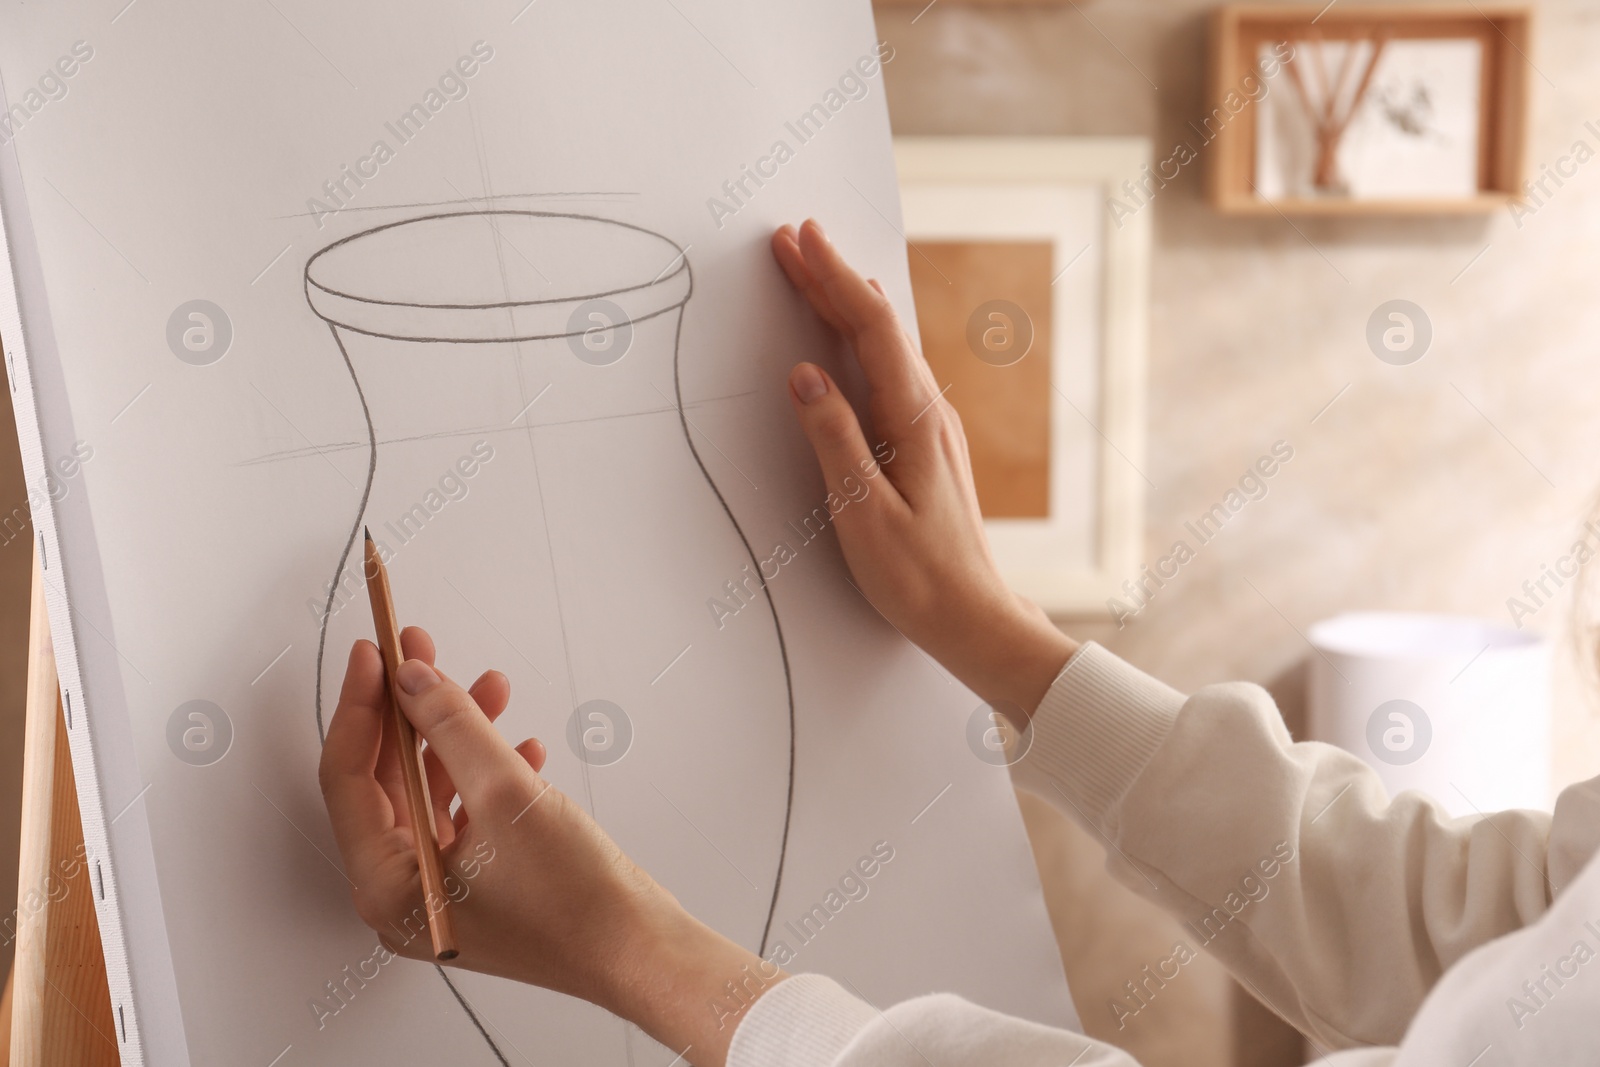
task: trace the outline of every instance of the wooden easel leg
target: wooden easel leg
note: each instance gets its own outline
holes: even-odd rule
[[[14,971],[8,972],[3,992],[0,996],[0,1067],[10,1067],[10,1036],[12,1032],[12,993],[14,977]]]
[[[21,844],[15,961],[11,982],[10,1067],[116,1067],[119,1051],[84,844],[39,564],[36,551],[30,617],[29,668],[26,707]]]

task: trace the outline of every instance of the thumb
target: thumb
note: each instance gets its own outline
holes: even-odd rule
[[[456,785],[464,806],[472,813],[486,817],[500,802],[511,803],[532,793],[534,776],[527,761],[503,738],[468,692],[420,659],[408,659],[397,670],[394,689],[402,712],[433,750]]]
[[[789,378],[790,391],[801,425],[818,459],[826,487],[838,487],[847,476],[866,474],[876,463],[853,408],[827,374],[814,364],[802,362],[794,368]]]

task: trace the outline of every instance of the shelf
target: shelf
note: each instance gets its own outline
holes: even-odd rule
[[[1213,11],[1208,61],[1208,111],[1201,121],[1221,126],[1197,152],[1206,156],[1208,199],[1218,213],[1237,216],[1425,216],[1480,215],[1499,210],[1521,195],[1525,174],[1532,12],[1526,5],[1496,3],[1409,4],[1227,4]],[[1381,200],[1298,198],[1266,201],[1255,194],[1255,107],[1228,108],[1227,100],[1241,101],[1240,86],[1262,75],[1256,59],[1262,46],[1274,42],[1368,38],[1378,32],[1391,39],[1473,38],[1482,44],[1478,176],[1479,196],[1460,198]],[[1287,78],[1281,66],[1271,80]],[[1286,83],[1276,91],[1292,91]]]

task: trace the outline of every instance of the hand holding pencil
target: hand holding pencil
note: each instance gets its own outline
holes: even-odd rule
[[[674,898],[629,860],[583,809],[540,777],[547,753],[532,737],[513,747],[493,725],[511,698],[507,678],[491,669],[465,690],[435,667],[435,646],[425,630],[409,626],[399,636],[404,659],[394,674],[399,709],[425,741],[423,766],[458,953],[452,965],[542,986],[590,1001],[644,1025],[657,1039],[680,1048],[698,1041],[691,1063],[718,1063],[734,1027],[682,1034],[676,1027],[703,1028],[707,998],[722,995],[725,983],[765,964],[687,914]],[[416,841],[390,713],[390,690],[382,658],[374,643],[359,640],[351,651],[340,699],[328,729],[319,776],[358,914],[390,953],[434,963]],[[459,792],[462,804],[452,819],[450,810]]]

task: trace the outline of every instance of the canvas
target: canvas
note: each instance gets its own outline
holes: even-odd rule
[[[883,88],[885,62],[865,0],[750,5],[714,0],[322,5],[286,0],[243,6],[180,3],[5,5],[0,174],[7,265],[0,330],[31,485],[46,488],[35,517],[122,1059],[126,1064],[378,1062],[668,1064],[677,1056],[597,1008],[497,979],[385,957],[355,914],[315,780],[319,748],[351,641],[372,634],[354,542],[366,525],[384,551],[403,622],[428,626],[453,677],[500,667],[514,688],[501,730],[547,741],[550,777],[695,913],[749,948],[840,979],[879,1005],[939,989],[1058,1026],[1076,1022],[1006,772],[969,739],[988,709],[885,622],[848,580],[831,523],[855,495],[829,497],[789,410],[783,379],[798,359],[818,359],[856,388],[836,341],[786,286],[766,246],[775,225],[815,214],[913,322]]]

